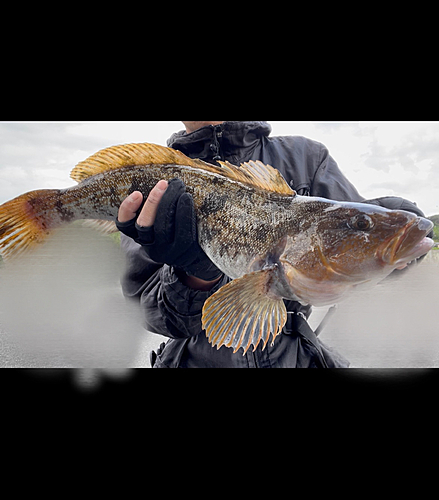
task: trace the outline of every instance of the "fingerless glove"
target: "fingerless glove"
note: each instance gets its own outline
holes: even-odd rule
[[[212,263],[198,243],[198,236],[196,215],[192,195],[186,191],[184,183],[179,179],[173,179],[168,183],[168,187],[159,204],[156,218],[153,227],[142,227],[137,224],[137,217],[127,222],[122,223],[117,220],[116,225],[119,230],[144,247],[145,251],[152,260],[159,263],[165,263],[176,268],[181,269],[188,274],[206,281],[211,281],[221,276],[222,272]]]

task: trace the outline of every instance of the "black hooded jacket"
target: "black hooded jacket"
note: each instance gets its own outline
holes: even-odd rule
[[[210,345],[201,326],[201,311],[206,299],[230,280],[225,276],[208,292],[192,290],[181,283],[172,267],[155,263],[148,258],[141,246],[122,234],[121,243],[127,258],[127,268],[122,280],[122,285],[125,296],[139,300],[144,318],[144,325],[147,330],[171,338],[153,357],[155,367],[347,367],[350,363],[318,339],[307,323],[311,308],[292,301],[286,301],[288,319],[281,335],[277,336],[272,347],[269,342],[263,351],[261,343],[255,351],[250,350],[243,356],[240,350],[234,355],[232,349],[223,346],[219,350]],[[258,160],[276,167],[295,191],[300,195],[318,196],[335,200],[360,202],[365,200],[342,173],[324,145],[320,143],[301,136],[270,137],[271,127],[267,122],[234,122],[207,126],[188,134],[184,131],[173,134],[168,141],[168,146],[181,151],[188,156],[213,163],[217,160],[228,161],[236,165],[249,160]],[[409,210],[419,215],[424,215],[413,203],[398,197],[387,197],[368,201],[388,208]]]

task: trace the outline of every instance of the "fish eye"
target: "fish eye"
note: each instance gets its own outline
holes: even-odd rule
[[[355,216],[350,219],[349,226],[353,229],[363,231],[367,231],[373,228],[373,221],[368,215],[364,214],[360,214]]]

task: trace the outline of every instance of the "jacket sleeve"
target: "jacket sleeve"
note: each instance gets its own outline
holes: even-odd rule
[[[353,185],[345,176],[329,153],[328,149],[322,144],[320,144],[318,164],[311,186],[311,196],[317,196],[339,201],[347,201],[360,202],[365,200]]]
[[[227,282],[227,277],[223,277],[210,291],[206,292],[190,289],[179,280],[173,268],[167,265],[157,264],[148,257],[141,246],[122,234],[121,239],[121,246],[126,256],[126,267],[121,280],[123,293],[128,298],[134,299],[139,301],[144,327],[151,332],[172,338],[185,338],[197,335],[202,332],[201,322],[202,308],[205,300]]]
[[[341,201],[352,201],[378,205],[393,210],[404,210],[412,212],[419,216],[424,216],[424,214],[415,203],[401,197],[389,196],[367,200],[360,195],[356,189],[343,174],[325,146],[321,145],[319,165],[315,174],[311,189],[311,195]]]
[[[404,210],[412,212],[417,215],[423,217],[426,215],[424,213],[415,203],[400,197],[389,196],[372,199],[366,200],[365,199],[365,203],[378,205],[392,210]]]

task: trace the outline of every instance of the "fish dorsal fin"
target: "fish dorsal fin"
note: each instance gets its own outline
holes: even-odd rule
[[[80,182],[89,177],[96,174],[129,166],[137,165],[160,164],[171,164],[187,166],[204,169],[204,170],[217,172],[218,168],[200,160],[195,160],[188,157],[179,151],[159,145],[147,143],[140,143],[136,144],[128,144],[109,147],[99,151],[75,166],[71,172],[70,177],[76,181]]]
[[[155,164],[171,164],[191,167],[218,174],[246,185],[281,194],[291,196],[296,195],[279,172],[269,165],[265,165],[259,161],[250,161],[238,167],[228,162],[218,162],[221,166],[212,165],[201,160],[189,158],[178,150],[150,143],[136,143],[108,147],[99,151],[75,166],[69,176],[76,181],[80,182],[96,174],[129,166]]]
[[[279,171],[269,165],[266,165],[260,161],[251,161],[244,163],[239,167],[237,167],[228,162],[219,162],[222,166],[223,174],[233,179],[248,185],[269,191],[284,195],[293,196],[296,194],[287,183]]]

